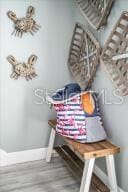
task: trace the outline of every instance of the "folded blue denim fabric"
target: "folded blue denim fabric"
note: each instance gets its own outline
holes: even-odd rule
[[[74,96],[79,93],[81,93],[81,89],[79,85],[75,83],[70,84],[67,85],[63,88],[58,90],[52,97],[53,100],[58,101],[62,101],[70,98]]]

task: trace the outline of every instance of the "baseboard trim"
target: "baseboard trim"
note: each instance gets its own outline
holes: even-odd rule
[[[41,160],[45,159],[47,150],[47,148],[40,148],[38,149],[28,150],[16,152],[7,153],[7,152],[1,149],[0,150],[0,166],[6,166],[19,163],[23,163],[32,161]],[[55,152],[53,151],[54,156],[56,156]]]
[[[108,177],[99,167],[95,165],[94,170],[94,172],[105,185],[109,188],[109,184]],[[124,191],[119,187],[118,188],[118,192],[126,192]]]
[[[39,149],[27,150],[23,151],[8,153],[5,151],[1,149],[0,150],[0,166],[6,166],[15,164],[19,163],[23,163],[32,161],[41,160],[45,159],[46,157],[47,148],[41,148]],[[99,167],[95,165],[94,169],[94,173],[105,183],[105,185],[109,187],[108,177]],[[56,157],[59,155],[54,151],[53,152],[53,156]],[[118,192],[126,192],[124,191],[119,187],[118,188]]]

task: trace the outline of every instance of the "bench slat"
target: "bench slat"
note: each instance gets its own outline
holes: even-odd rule
[[[79,156],[80,156],[86,160],[87,159],[93,158],[93,157],[97,158],[102,157],[109,155],[115,154],[120,152],[120,148],[114,145],[108,141],[107,140],[98,142],[96,143],[86,144],[82,144],[68,138],[62,136],[65,142],[66,142],[73,152]],[[48,123],[51,127],[55,129],[57,123],[56,120],[49,120]]]
[[[68,146],[63,145],[63,146],[56,147],[55,150],[63,160],[66,165],[72,173],[77,179],[79,181],[81,181],[82,173],[83,175],[84,164],[72,151]],[[93,173],[91,185],[91,191],[100,192],[110,192],[110,191],[106,185]]]

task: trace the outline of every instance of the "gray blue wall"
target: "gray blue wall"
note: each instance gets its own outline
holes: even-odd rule
[[[114,143],[121,147],[121,153],[115,157],[116,164],[116,168],[118,177],[118,183],[121,188],[126,192],[128,191],[128,135],[127,137],[128,129],[128,97],[123,97],[123,103],[119,105],[114,104],[115,102],[119,102],[121,100],[113,95],[113,91],[115,90],[112,83],[108,77],[101,64],[100,66],[96,76],[94,84],[94,89],[98,91],[96,92],[101,92],[102,89],[105,89],[106,98],[106,102],[109,104],[104,104],[100,97],[101,106],[105,127],[107,131],[109,139]],[[103,47],[109,35],[113,28],[113,27],[123,11],[128,11],[128,1],[126,0],[115,0],[115,2],[108,20],[108,25],[104,27],[104,28],[97,32],[90,27],[87,22],[85,22],[78,9],[76,9],[76,21],[78,21],[82,23],[93,32]],[[105,162],[101,161],[97,164],[103,168]]]
[[[36,89],[46,90],[44,89],[53,90],[71,81],[70,79],[67,67],[67,60],[72,33],[74,26],[74,13],[73,2],[68,0],[1,0],[0,3],[0,130],[0,136],[1,148],[7,152],[11,152],[44,147],[47,147],[50,129],[48,128],[47,121],[51,116],[53,114],[49,106],[44,103],[40,105],[35,104],[43,100],[33,94]],[[36,9],[36,14],[35,18],[42,27],[38,33],[34,37],[30,35],[25,35],[22,39],[12,36],[11,33],[13,30],[13,22],[7,17],[6,12],[9,10],[14,10],[18,17],[22,17],[26,14],[26,10],[29,5],[33,5]],[[38,56],[38,60],[36,66],[38,77],[30,82],[26,82],[23,78],[16,81],[10,78],[12,70],[11,66],[6,59],[7,56],[11,54],[15,56],[19,60],[26,61],[29,56],[34,53]],[[38,91],[38,95],[42,95],[42,91]]]
[[[96,35],[102,45],[103,46],[111,31],[115,23],[123,10],[128,10],[128,4],[127,0],[115,0],[115,4],[112,10],[106,27],[99,32],[95,32],[85,21],[76,7],[73,0],[1,0],[0,3],[0,147],[6,151],[11,152],[37,148],[46,147],[48,143],[49,131],[47,124],[48,119],[54,116],[53,113],[45,103],[42,105],[37,105],[36,102],[40,102],[41,98],[35,97],[34,90],[39,89],[44,90],[46,89],[53,90],[71,81],[67,67],[67,60],[72,33],[75,21],[80,21]],[[128,179],[128,141],[127,136],[128,120],[127,116],[128,112],[128,99],[126,96],[122,105],[108,104],[105,105],[101,103],[101,108],[106,129],[110,140],[121,147],[121,151],[120,155],[116,156],[116,165],[119,185],[127,192],[128,188],[127,177]],[[21,40],[10,35],[12,30],[12,23],[5,14],[10,9],[15,11],[20,16],[24,16],[27,6],[31,4],[36,7],[36,18],[38,22],[42,27],[40,31],[33,37],[29,35],[25,35]],[[31,53],[34,53],[38,55],[38,60],[36,68],[39,76],[38,78],[30,82],[20,79],[16,81],[10,79],[11,67],[6,58],[9,54],[13,54],[18,60],[26,60]],[[112,102],[118,101],[118,98],[115,98],[112,93],[114,89],[113,85],[101,66],[100,67],[95,79],[94,88],[99,92],[104,88],[106,91],[107,97],[107,101]],[[97,165],[103,167],[104,163],[100,161]],[[41,95],[43,92],[37,92]]]

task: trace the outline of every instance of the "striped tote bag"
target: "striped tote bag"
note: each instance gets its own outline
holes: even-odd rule
[[[106,133],[104,129],[98,104],[96,96],[93,92],[89,91],[88,92],[78,93],[72,96],[67,99],[61,100],[58,101],[53,99],[54,98],[48,100],[53,104],[55,109],[57,113],[57,121],[56,130],[59,134],[82,143],[88,143],[97,142],[106,139]]]

